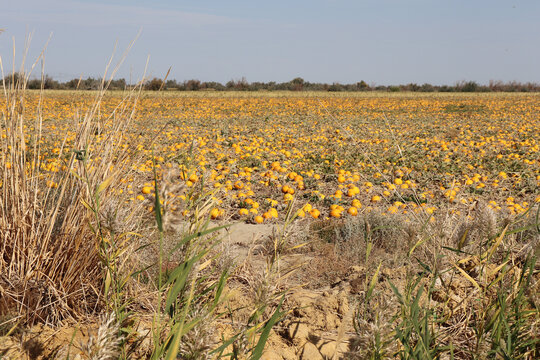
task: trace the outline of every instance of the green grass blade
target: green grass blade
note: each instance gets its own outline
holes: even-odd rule
[[[264,348],[268,339],[271,330],[276,323],[281,319],[285,312],[281,312],[280,310],[284,300],[285,296],[282,296],[281,300],[277,308],[271,318],[266,322],[264,326],[260,337],[250,358],[250,360],[257,360],[261,358],[263,354]]]

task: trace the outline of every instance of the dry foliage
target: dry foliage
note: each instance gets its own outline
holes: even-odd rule
[[[6,136],[0,139],[1,154],[0,161],[0,236],[2,244],[0,248],[0,315],[16,314],[11,320],[29,325],[39,322],[55,324],[68,318],[78,318],[83,314],[89,314],[98,310],[103,289],[103,276],[102,259],[106,250],[104,246],[114,230],[102,227],[107,212],[119,208],[117,192],[121,186],[120,177],[125,175],[127,167],[126,157],[131,148],[123,140],[123,134],[131,122],[133,104],[137,101],[133,93],[128,94],[108,118],[102,119],[99,112],[101,100],[108,85],[104,82],[94,101],[94,105],[82,116],[71,119],[76,132],[72,147],[66,147],[67,135],[59,144],[53,162],[58,169],[52,175],[45,170],[48,163],[42,153],[42,148],[49,140],[43,132],[43,120],[40,107],[33,109],[26,107],[26,83],[30,74],[18,77],[8,85],[4,84],[5,106],[2,111],[2,126]],[[37,111],[34,122],[27,120],[27,113]],[[106,136],[100,135],[107,128]]]

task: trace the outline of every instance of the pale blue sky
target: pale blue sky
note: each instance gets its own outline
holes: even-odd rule
[[[352,83],[362,80],[378,84],[430,83],[435,84],[453,84],[457,81],[470,80],[485,83],[491,80],[540,82],[540,0],[290,0],[286,1],[224,0],[173,1],[107,0],[1,0],[0,27],[7,29],[0,37],[0,52],[5,68],[11,66],[12,38],[16,40],[18,51],[23,48],[25,33],[34,32],[30,54],[35,57],[52,32],[52,37],[46,54],[45,71],[60,80],[91,76],[100,76],[117,40],[122,50],[142,27],[142,32],[118,76],[138,78],[142,75],[147,56],[151,55],[147,75],[161,77],[172,66],[170,78],[225,82],[243,77],[250,81],[287,81],[299,76],[309,81]]]

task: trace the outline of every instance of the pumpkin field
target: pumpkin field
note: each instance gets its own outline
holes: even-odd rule
[[[536,93],[279,92],[155,91],[30,91],[21,83],[6,87],[1,96],[0,219],[0,353],[13,358],[108,358],[351,359],[478,359],[533,359],[540,355],[539,249],[540,239],[540,96]],[[40,343],[38,351],[28,346],[29,339]]]
[[[466,214],[478,201],[500,213],[521,214],[540,201],[537,191],[540,181],[540,108],[538,95],[511,94],[435,95],[338,94],[333,95],[283,93],[255,95],[238,92],[222,94],[161,94],[147,93],[141,97],[132,125],[123,135],[123,142],[138,145],[129,160],[130,176],[120,179],[127,184],[127,202],[152,204],[154,163],[161,173],[173,170],[179,171],[179,181],[189,187],[198,186],[217,190],[219,201],[212,212],[212,218],[233,218],[252,223],[279,221],[288,203],[295,198],[298,216],[318,219],[346,217],[372,211],[387,215],[399,213],[422,217],[444,213]],[[54,174],[65,166],[56,156],[65,137],[64,147],[70,148],[75,137],[72,124],[77,111],[84,112],[92,99],[92,94],[52,92],[43,99],[43,131],[48,136],[42,140],[43,169],[51,187],[55,185]],[[99,110],[103,121],[95,142],[106,142],[108,126],[114,121],[114,111],[122,96],[114,93],[103,100]],[[34,94],[26,106],[30,109],[35,108],[38,98]],[[183,199],[179,199],[177,210],[181,209]]]

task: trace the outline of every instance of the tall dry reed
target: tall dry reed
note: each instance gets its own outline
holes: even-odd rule
[[[40,62],[43,67],[43,52],[27,71],[25,68],[26,51],[19,71],[12,70],[11,81],[5,82],[3,63],[0,57],[3,79],[0,149],[0,316],[13,322],[30,325],[37,322],[52,323],[94,312],[101,306],[103,277],[108,273],[101,266],[110,231],[103,229],[101,209],[121,206],[118,200],[116,187],[128,166],[126,159],[132,147],[125,143],[123,135],[132,121],[138,96],[136,91],[128,92],[109,118],[104,118],[100,112],[100,105],[109,83],[103,81],[91,107],[84,115],[69,120],[76,137],[70,139],[67,134],[61,139],[56,158],[56,171],[48,171],[45,166],[42,144],[48,140],[43,131],[41,101],[36,109],[26,108],[26,101],[29,95],[26,86],[31,72]],[[112,79],[118,67],[107,73],[111,66],[110,61],[103,79]],[[41,100],[44,95],[43,88],[39,95]]]

